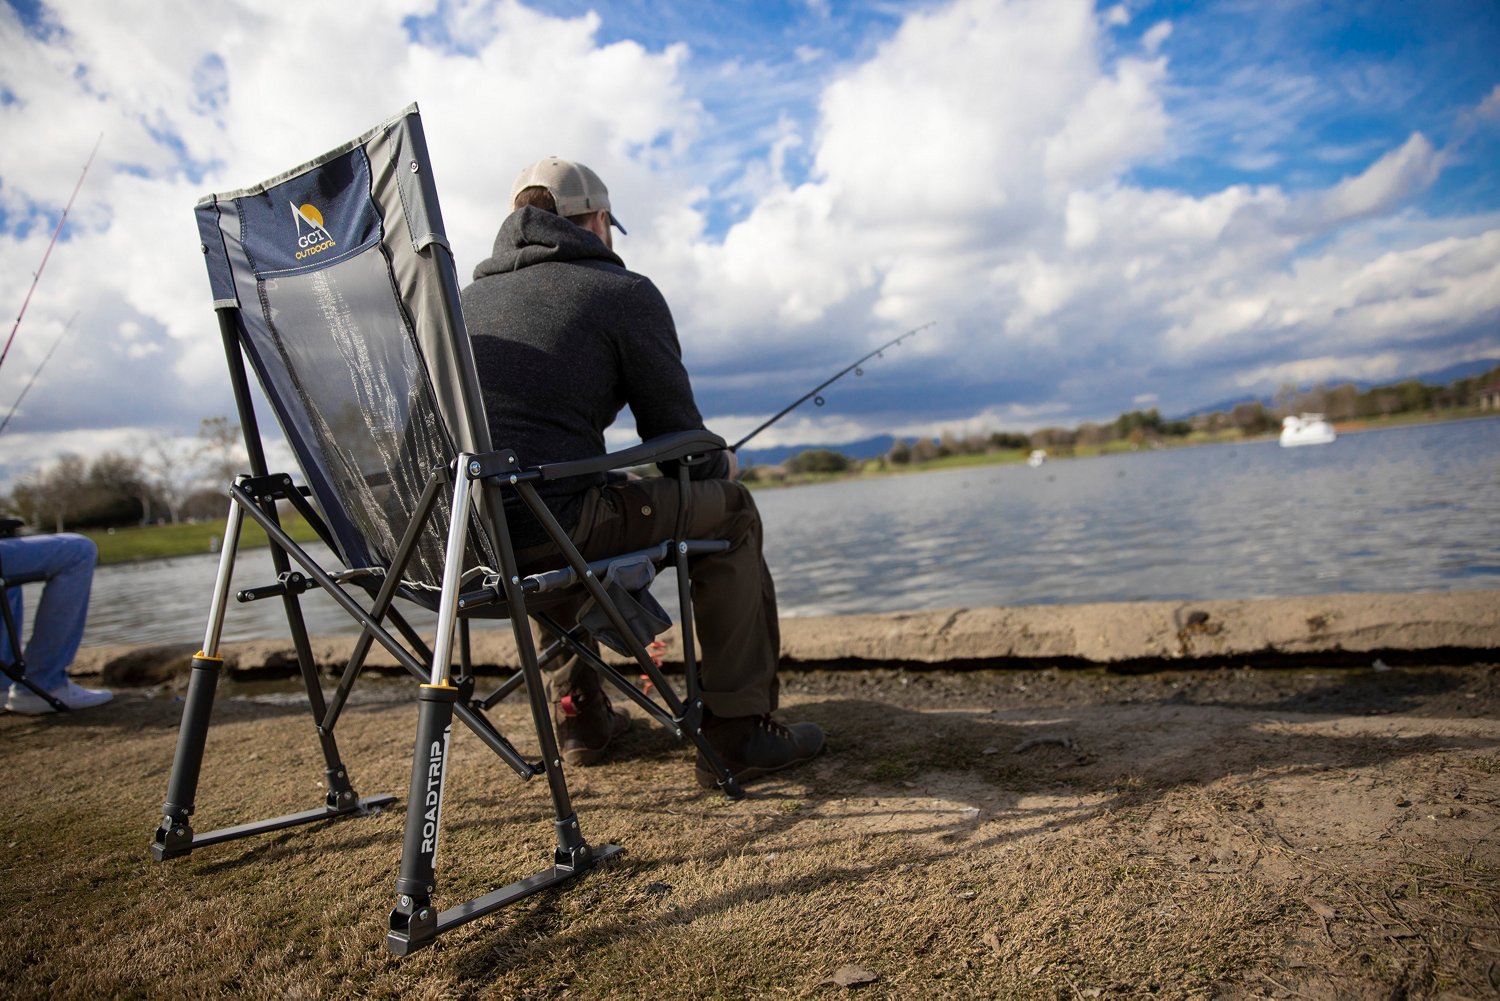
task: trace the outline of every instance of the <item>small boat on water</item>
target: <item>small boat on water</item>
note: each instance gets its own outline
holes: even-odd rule
[[[1047,452],[1043,449],[1035,449],[1029,455],[1027,459],[1028,466],[1035,468],[1040,466],[1047,460]]]
[[[1335,430],[1322,414],[1306,413],[1299,416],[1290,415],[1284,418],[1280,439],[1281,446],[1286,447],[1332,443],[1336,438]]]

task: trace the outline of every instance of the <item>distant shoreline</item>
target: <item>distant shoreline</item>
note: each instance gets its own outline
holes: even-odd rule
[[[839,473],[791,474],[778,479],[746,481],[751,490],[774,489],[860,479],[874,479],[886,476],[909,475],[997,465],[1015,465],[1027,461],[1030,449],[1013,449],[982,454],[951,456],[915,464],[894,464],[879,458],[851,459],[851,470]],[[1257,444],[1277,441],[1279,431],[1247,437],[1230,431],[1212,436],[1161,439],[1148,445],[1133,446],[1128,443],[1114,442],[1106,446],[1074,446],[1062,453],[1048,452],[1047,461],[1096,458],[1100,456],[1223,445]],[[1334,423],[1335,432],[1340,435],[1405,428],[1500,419],[1500,412],[1466,412],[1450,416],[1404,415],[1376,421],[1365,419]]]
[[[111,532],[84,532],[100,546],[100,567],[217,552],[215,541],[224,533],[222,521],[124,528]],[[914,464],[893,464],[885,461],[883,468],[869,468],[880,459],[851,460],[859,467],[843,473],[796,474],[777,481],[746,481],[751,490],[776,489],[861,479],[915,475],[994,465],[1010,465],[1026,461],[1027,449],[976,455],[953,456]],[[1135,448],[1127,446],[1074,448],[1069,454],[1049,455],[1049,461],[1093,458],[1098,456],[1206,446],[1250,444],[1276,440],[1274,433],[1250,437],[1222,435],[1209,439],[1170,440]],[[1339,435],[1439,424],[1500,419],[1500,413],[1468,413],[1449,416],[1400,417],[1376,422],[1366,420],[1345,422],[1334,425]],[[262,531],[247,519],[241,541],[241,549],[264,548],[268,543]],[[285,523],[292,537],[301,543],[315,541],[318,537],[301,518],[291,518]]]

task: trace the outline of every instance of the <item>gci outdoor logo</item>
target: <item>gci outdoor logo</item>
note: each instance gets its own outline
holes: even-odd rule
[[[321,210],[309,203],[299,206],[291,204],[297,233],[298,250],[295,255],[296,259],[303,260],[335,246],[336,242],[325,227]]]

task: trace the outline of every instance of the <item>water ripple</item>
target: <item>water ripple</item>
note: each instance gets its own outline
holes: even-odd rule
[[[1048,463],[1039,469],[1015,465],[827,484],[756,494],[766,528],[766,558],[774,574],[783,615],[809,615],[950,607],[1145,600],[1187,600],[1368,591],[1421,591],[1496,587],[1500,579],[1500,418],[1345,435],[1331,446],[1283,450],[1273,442],[1159,451]],[[214,556],[193,557],[99,570],[85,643],[199,642],[216,566]],[[285,633],[279,601],[229,608],[224,638],[245,639]],[[354,632],[332,599],[312,593],[304,598],[310,628],[317,633]],[[237,584],[266,583],[274,577],[265,550],[243,554]],[[655,592],[676,616],[671,574]],[[432,616],[412,613],[419,630],[428,630]]]

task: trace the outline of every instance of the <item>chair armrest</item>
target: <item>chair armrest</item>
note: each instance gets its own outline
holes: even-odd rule
[[[587,459],[542,464],[535,468],[542,480],[555,480],[570,477],[595,474],[677,459],[725,449],[727,445],[722,438],[705,430],[691,430],[663,435],[629,448]]]

